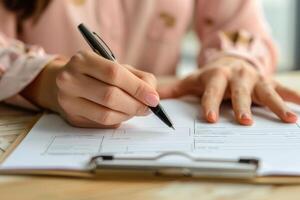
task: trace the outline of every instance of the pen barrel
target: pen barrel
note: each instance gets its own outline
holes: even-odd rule
[[[150,110],[156,115],[160,113],[161,111],[160,105],[159,105],[155,107],[150,107],[149,105]]]
[[[174,127],[173,126],[170,119],[167,115],[166,113],[160,104],[159,104],[155,107],[149,107],[152,112],[162,121],[168,126],[170,127]]]

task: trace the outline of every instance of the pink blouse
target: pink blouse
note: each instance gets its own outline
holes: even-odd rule
[[[52,0],[38,21],[34,23],[32,19],[26,20],[22,25],[22,33],[17,32],[17,24],[16,15],[8,11],[0,4],[0,100],[30,108],[35,108],[18,93],[27,86],[51,60],[55,59],[55,55],[71,56],[79,50],[90,50],[77,29],[77,25],[82,22],[95,31],[106,41],[116,55],[119,62],[132,65],[139,69],[151,72],[157,75],[174,75],[179,58],[180,46],[183,37],[189,26],[193,23],[200,40],[202,48],[199,54],[199,67],[221,56],[228,55],[240,57],[247,60],[264,73],[271,73],[275,69],[277,54],[259,3],[255,0],[140,0]]]

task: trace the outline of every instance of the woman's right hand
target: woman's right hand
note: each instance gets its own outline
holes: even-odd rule
[[[70,124],[75,126],[84,127],[113,128],[119,126],[120,123],[127,120],[136,115],[140,116],[148,114],[149,110],[148,106],[156,106],[159,102],[159,96],[156,90],[156,79],[152,74],[135,69],[127,65],[122,65],[105,59],[91,51],[76,53],[68,62],[55,73],[55,82],[57,89],[55,93],[58,107],[50,109],[60,113]]]

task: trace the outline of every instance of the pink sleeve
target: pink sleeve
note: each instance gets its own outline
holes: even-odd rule
[[[202,50],[199,56],[199,63],[201,66],[222,56],[233,56],[245,59],[251,63],[263,73],[268,74],[274,72],[277,62],[277,50],[268,30],[268,26],[264,17],[260,3],[256,0],[198,0],[196,7],[196,29],[202,44]]]
[[[8,103],[32,109],[37,109],[34,105],[28,101],[19,94],[22,89],[23,89],[34,80],[36,76],[40,73],[46,64],[50,61],[56,57],[54,56],[45,54],[45,52],[39,47],[26,45],[20,41],[9,38],[4,35],[5,34],[0,33],[0,101],[4,101]]]

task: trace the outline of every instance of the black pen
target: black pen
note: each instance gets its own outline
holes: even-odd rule
[[[114,55],[110,49],[102,39],[94,32],[89,31],[87,27],[83,24],[80,24],[78,27],[79,30],[87,42],[94,52],[103,57],[109,60],[116,62],[116,59]],[[159,104],[155,107],[150,107],[149,105],[150,110],[161,120],[168,126],[173,129],[174,129],[173,125],[171,121],[160,104]]]

